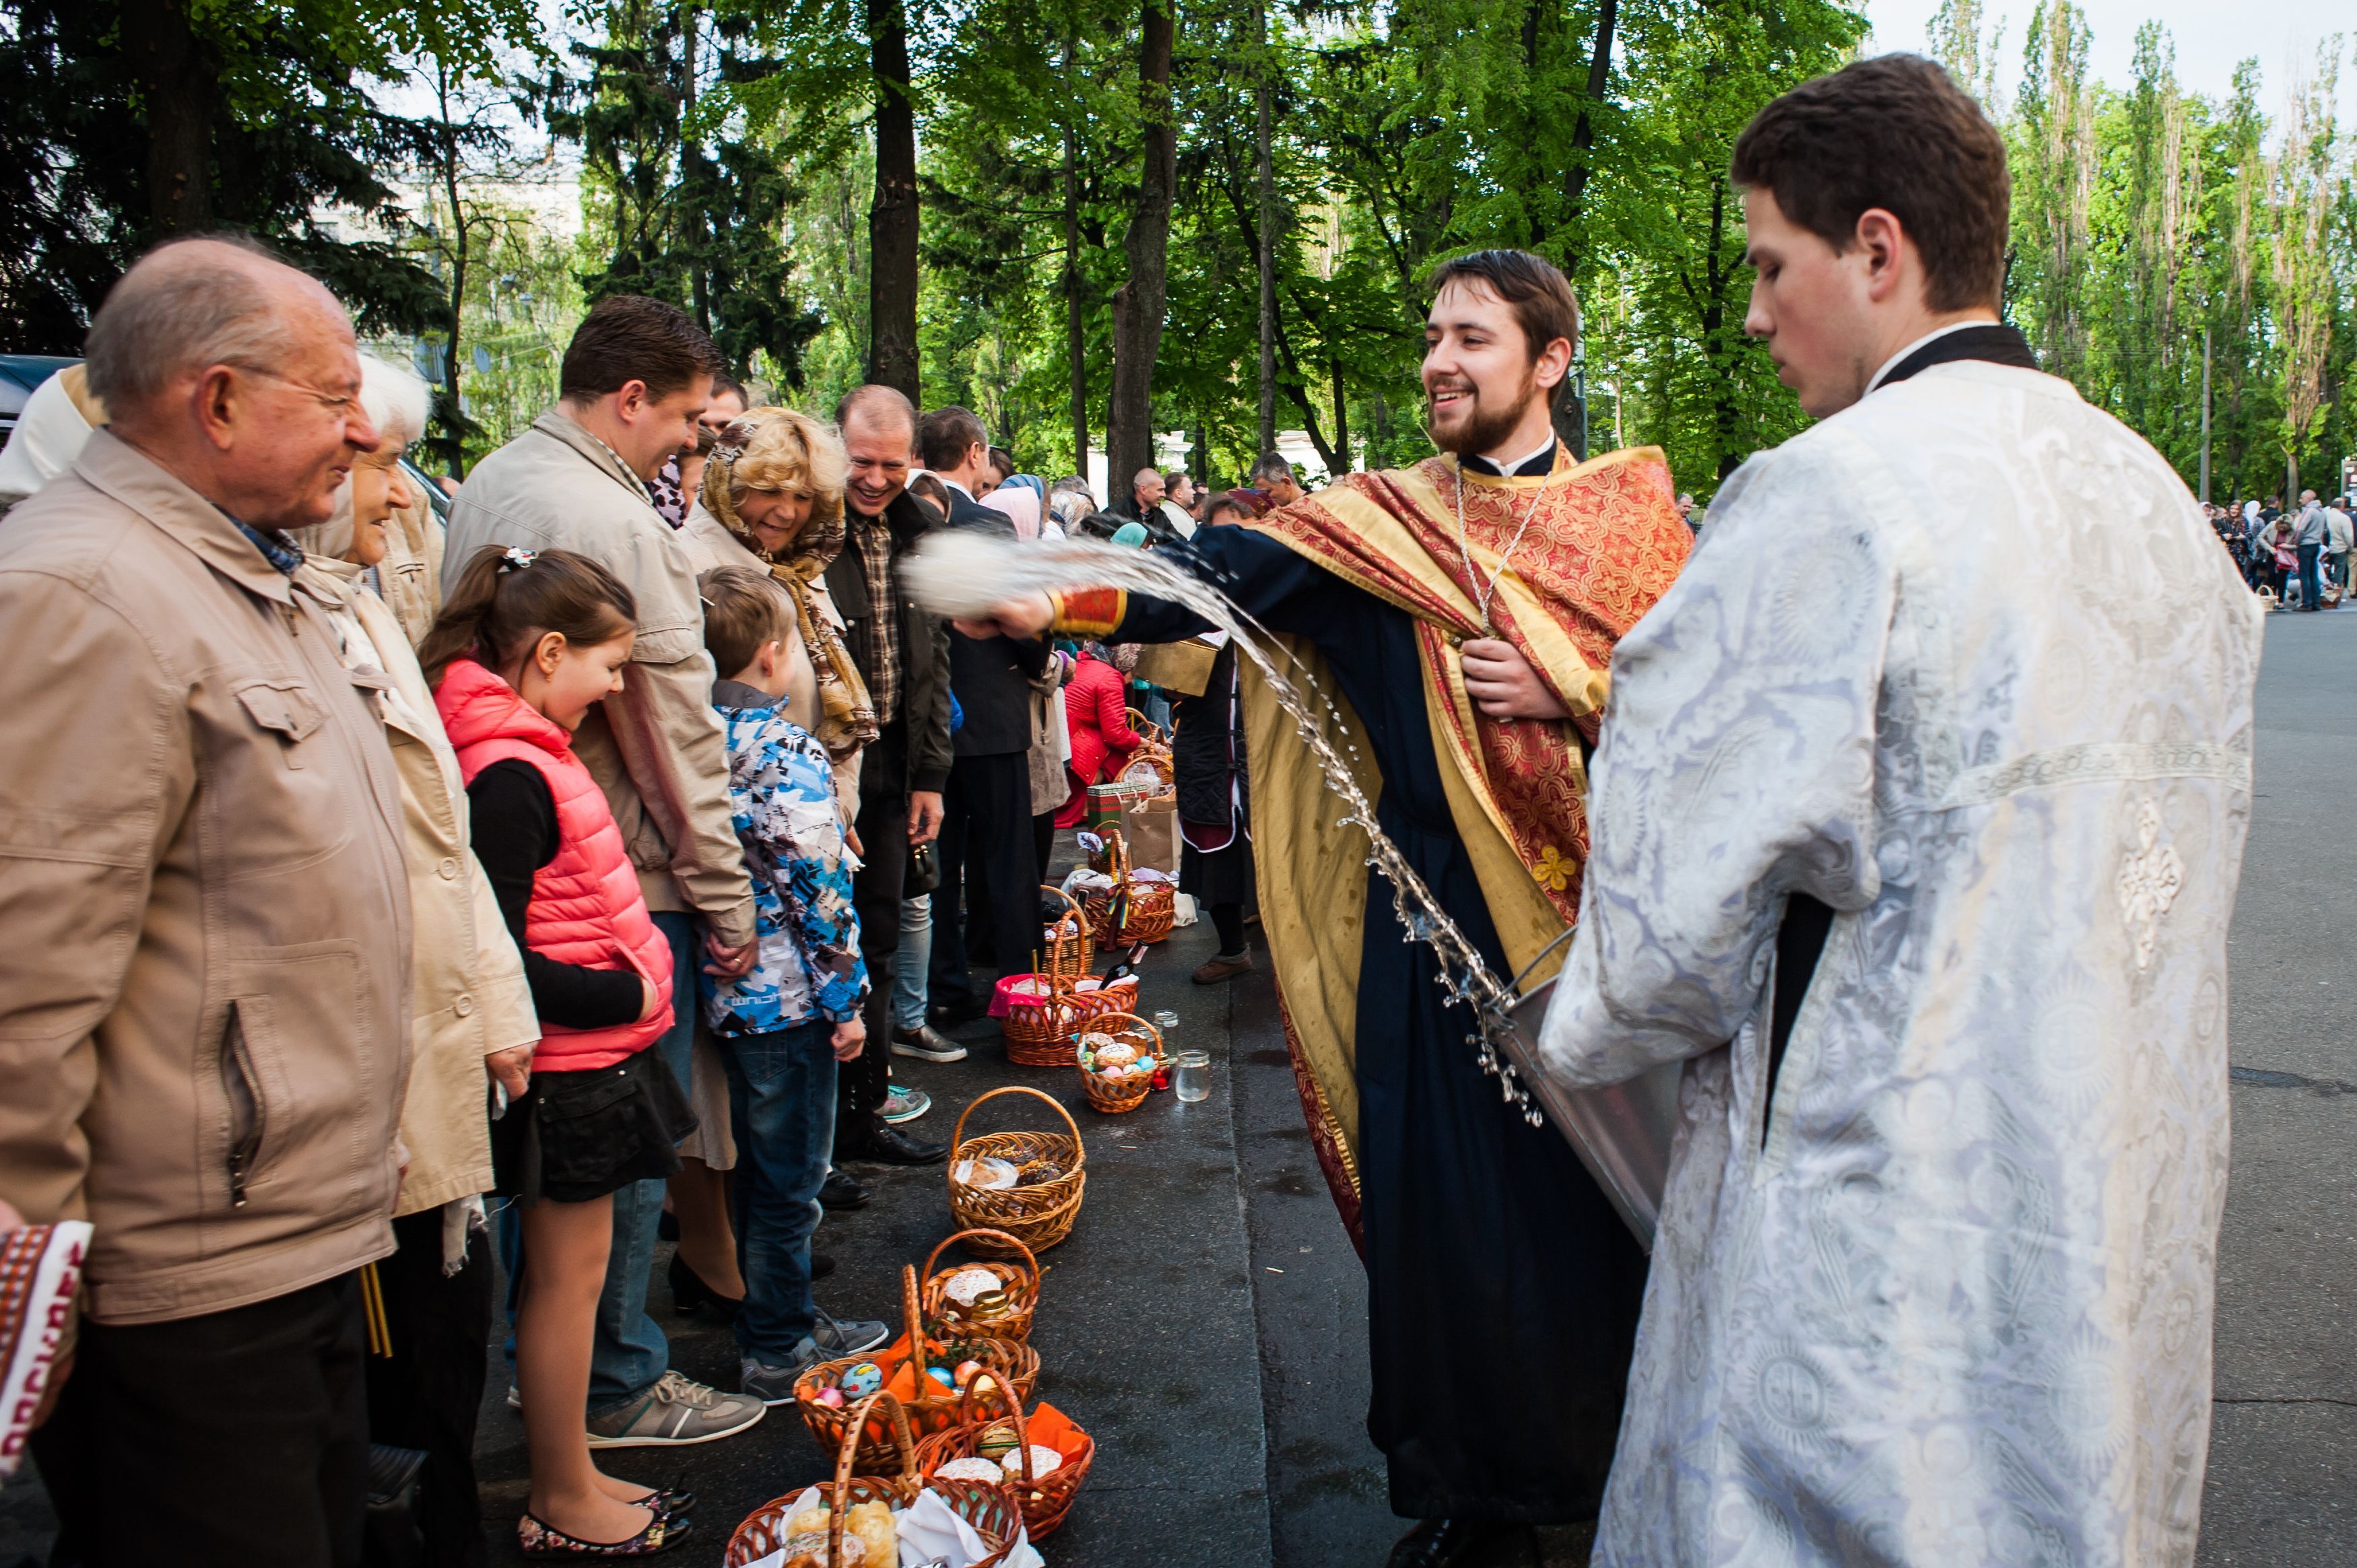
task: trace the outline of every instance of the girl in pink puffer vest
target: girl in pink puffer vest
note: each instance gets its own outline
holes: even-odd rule
[[[497,1190],[522,1201],[524,1283],[516,1322],[516,1373],[531,1458],[531,1498],[518,1531],[526,1556],[643,1555],[687,1532],[670,1495],[602,1475],[590,1456],[584,1423],[596,1309],[607,1270],[614,1191],[679,1169],[674,1145],[695,1127],[679,1083],[651,1046],[672,1026],[672,950],[651,918],[604,794],[571,747],[574,734],[592,706],[620,688],[634,640],[635,606],[628,589],[590,558],[568,552],[485,548],[468,565],[419,653],[467,785],[475,848],[520,949],[543,1032],[529,1087],[492,1125]]]

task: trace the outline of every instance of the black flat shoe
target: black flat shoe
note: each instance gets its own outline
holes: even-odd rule
[[[810,1278],[814,1282],[826,1278],[835,1271],[836,1263],[832,1256],[813,1251],[810,1256]]]
[[[980,1000],[969,1000],[961,1002],[936,1004],[928,1009],[928,1022],[937,1029],[952,1029],[985,1016],[988,1007],[987,1003]]]
[[[1387,1568],[1541,1568],[1535,1536],[1530,1525],[1469,1519],[1423,1520],[1397,1541],[1387,1560]]]
[[[819,1197],[823,1207],[829,1210],[846,1210],[863,1208],[872,1201],[872,1194],[854,1176],[846,1171],[837,1169],[830,1173],[822,1187]]]
[[[689,1316],[708,1305],[716,1309],[725,1320],[732,1321],[744,1305],[741,1297],[732,1298],[713,1291],[675,1251],[668,1267],[668,1280],[673,1298],[673,1311],[678,1316]]]
[[[873,1128],[860,1144],[849,1151],[849,1157],[856,1161],[903,1165],[924,1165],[941,1163],[947,1157],[947,1144],[921,1141],[891,1125],[880,1124]]]

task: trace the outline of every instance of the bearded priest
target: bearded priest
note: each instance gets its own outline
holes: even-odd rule
[[[1577,911],[1585,847],[1585,755],[1599,719],[1612,646],[1673,583],[1690,548],[1662,454],[1641,448],[1576,464],[1552,427],[1549,406],[1576,351],[1577,307],[1565,276],[1538,256],[1496,250],[1447,263],[1435,274],[1423,376],[1437,456],[1409,469],[1352,475],[1249,526],[1210,529],[1160,555],[1200,575],[1286,642],[1335,708],[1381,825],[1495,972],[1510,976],[1538,955]],[[1535,1527],[1593,1520],[1602,1497],[1647,1262],[1559,1133],[1528,1125],[1478,1064],[1469,1009],[1448,1004],[1433,952],[1405,939],[1387,884],[1365,869],[1366,843],[1264,686],[1243,689],[1260,905],[1298,1083],[1320,1162],[1366,1264],[1372,1374],[1370,1435],[1387,1458],[1394,1510],[1418,1522],[1390,1555],[1393,1568],[1535,1563]],[[1181,607],[1102,588],[1038,596],[996,607],[997,623],[1135,642],[1184,639],[1206,625]]]
[[[2212,1395],[2211,1326],[2227,1150],[2226,936],[2252,806],[2253,698],[2263,618],[2178,473],[2145,441],[2034,365],[2019,333],[1999,322],[2009,214],[2006,144],[1976,103],[1929,60],[1885,55],[1803,85],[1762,109],[1733,150],[1756,280],[1747,323],[1818,424],[1730,478],[1688,571],[1615,654],[1613,705],[1595,762],[1595,843],[1579,922],[1541,1036],[1541,1063],[1562,1085],[1590,1088],[1683,1061],[1678,1127],[1622,1433],[1595,1561],[1598,1565],[2190,1565],[2194,1558]],[[2067,535],[2072,571],[2044,566]]]

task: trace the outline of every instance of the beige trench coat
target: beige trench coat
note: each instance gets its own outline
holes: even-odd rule
[[[491,1188],[487,1056],[540,1037],[522,961],[502,918],[493,890],[472,850],[463,777],[436,713],[432,694],[393,610],[360,583],[361,567],[316,554],[306,559],[305,585],[351,618],[379,655],[381,677],[398,696],[380,703],[399,779],[414,933],[411,1000],[412,1067],[400,1131],[411,1159],[394,1213],[411,1215]],[[345,663],[354,668],[357,656],[348,642]]]

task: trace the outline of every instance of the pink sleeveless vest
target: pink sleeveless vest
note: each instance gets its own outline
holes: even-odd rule
[[[654,984],[664,1004],[650,1020],[595,1029],[575,1029],[544,1023],[534,1070],[587,1070],[617,1064],[659,1039],[671,1026],[673,955],[668,940],[652,923],[608,804],[595,780],[572,750],[570,734],[526,704],[503,680],[470,659],[450,664],[435,699],[468,784],[495,761],[522,759],[539,770],[553,797],[560,840],[554,858],[536,873],[525,924],[526,947],[546,958],[582,968],[633,971]]]

